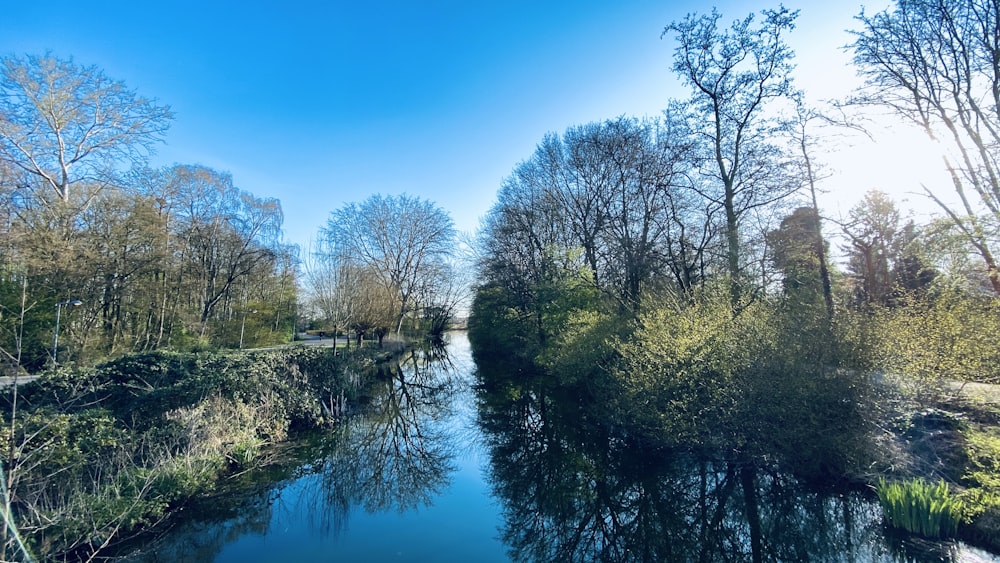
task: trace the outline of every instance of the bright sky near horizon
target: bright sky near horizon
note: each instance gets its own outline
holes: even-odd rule
[[[451,214],[460,230],[472,232],[493,203],[502,181],[519,161],[528,158],[547,132],[561,133],[571,126],[625,115],[656,116],[671,99],[688,95],[670,69],[674,44],[672,37],[660,37],[665,26],[690,12],[710,12],[712,4],[692,1],[609,0],[401,1],[342,2],[189,1],[161,2],[54,0],[6,3],[0,16],[0,55],[50,53],[100,68],[142,95],[171,106],[177,117],[151,162],[155,165],[201,164],[232,173],[236,185],[260,197],[276,197],[283,203],[286,239],[306,249],[331,212],[346,203],[362,201],[373,193],[414,195],[433,201]],[[845,46],[861,3],[788,0],[783,5],[802,10],[789,42],[797,53],[797,82],[812,100],[844,96],[856,79]],[[918,165],[934,159],[899,154],[910,134],[875,145],[861,144],[829,157],[836,175],[825,181],[827,213],[843,215],[868,188],[880,188],[901,200],[929,177]],[[725,23],[778,4],[758,1],[722,0],[716,3]],[[867,4],[868,13],[886,6],[883,1]]]

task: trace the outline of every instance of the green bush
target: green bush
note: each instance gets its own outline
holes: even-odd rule
[[[1000,374],[997,370],[1000,363],[1000,341],[995,337],[1000,331],[1000,300],[963,295],[958,293],[944,293],[929,301],[912,301],[901,307],[877,311],[875,316],[880,328],[882,344],[882,365],[889,371],[906,376],[914,383],[925,384],[948,380],[994,383],[1000,382]]]
[[[933,484],[928,483],[922,479],[890,483],[881,478],[876,488],[877,494],[885,516],[892,527],[929,538],[945,538],[954,536],[957,532],[958,525],[964,516],[964,503],[950,493],[948,484],[943,481]]]
[[[665,301],[649,307],[639,320],[639,327],[627,341],[619,341],[615,346],[622,359],[614,372],[625,390],[625,403],[636,416],[638,424],[657,434],[665,441],[689,445],[732,445],[737,423],[736,419],[739,391],[737,383],[764,360],[775,347],[774,315],[763,302],[752,303],[734,314],[725,286],[707,289],[689,302]]]
[[[360,374],[375,362],[375,351],[362,351],[350,356],[335,356],[332,349],[299,348],[273,351],[197,353],[156,352],[125,357],[91,369],[58,369],[23,387],[16,420],[11,425],[9,404],[2,412],[5,416],[0,451],[16,453],[2,462],[12,478],[15,518],[35,554],[43,559],[87,558],[112,534],[130,533],[159,521],[191,497],[211,491],[228,469],[253,467],[265,462],[264,446],[286,439],[296,428],[311,428],[325,423],[319,402],[337,394],[355,402],[365,388]]]

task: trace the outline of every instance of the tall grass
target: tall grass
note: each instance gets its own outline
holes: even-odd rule
[[[885,515],[892,527],[930,538],[954,537],[964,512],[964,503],[951,495],[948,484],[943,481],[933,485],[920,478],[908,481],[887,483],[884,479],[880,479],[876,490]]]

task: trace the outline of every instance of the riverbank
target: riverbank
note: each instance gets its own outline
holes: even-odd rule
[[[92,368],[60,368],[18,387],[18,393],[6,393],[3,406],[8,427],[4,464],[11,516],[27,551],[39,559],[86,559],[169,519],[192,498],[211,494],[226,477],[270,463],[271,446],[300,433],[331,425],[364,401],[378,364],[392,355],[375,347],[350,350],[300,346],[273,350],[200,353],[157,352],[126,357]],[[3,560],[23,559],[22,548],[8,541]]]
[[[439,348],[412,348],[396,361],[379,368],[385,371],[372,388],[371,400],[337,427],[312,435],[322,443],[322,449],[302,449],[297,466],[292,462],[291,471],[242,476],[228,482],[248,484],[244,489],[222,496],[206,507],[199,503],[178,519],[182,521],[158,542],[145,544],[127,560],[137,563],[175,561],[255,562],[260,561],[366,561],[371,563],[409,561],[469,561],[497,563],[512,560],[498,532],[504,524],[503,510],[491,493],[491,481],[483,469],[490,463],[477,421],[475,370],[464,334],[451,333],[446,352]]]
[[[880,417],[883,422],[873,439],[873,445],[881,454],[881,463],[874,472],[863,478],[873,489],[880,479],[896,482],[907,482],[919,479],[932,483],[947,483],[952,496],[963,503],[963,520],[958,527],[958,537],[966,542],[1000,554],[1000,386],[982,383],[926,382],[916,387],[890,378],[883,386],[883,395],[879,403],[885,410]]]

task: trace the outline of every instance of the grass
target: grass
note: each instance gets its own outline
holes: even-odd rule
[[[940,481],[936,484],[929,483],[922,479],[887,483],[884,479],[879,481],[876,490],[886,518],[892,527],[933,539],[951,537],[957,533],[958,525],[964,514],[964,503],[951,494],[947,483]]]

